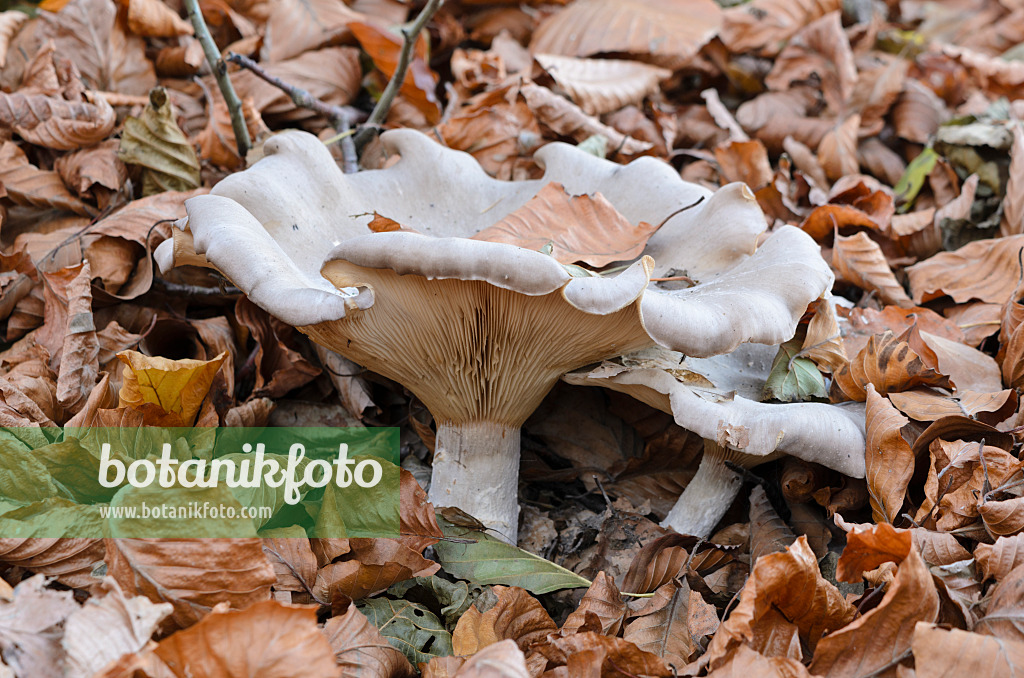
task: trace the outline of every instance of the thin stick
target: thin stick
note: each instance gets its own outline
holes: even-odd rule
[[[234,89],[228,75],[225,62],[221,59],[219,51],[211,35],[199,8],[198,0],[184,0],[184,4],[198,39],[202,45],[204,53],[214,75],[229,111],[239,155],[244,159],[251,147],[251,142],[242,111],[241,102]]]
[[[258,77],[286,93],[297,107],[313,111],[328,118],[339,135],[324,143],[328,144],[341,140],[344,173],[353,173],[358,171],[358,159],[354,143],[349,132],[352,123],[361,119],[365,116],[363,112],[353,108],[328,104],[305,90],[290,84],[267,72],[257,63],[245,56],[230,51],[225,59],[252,72]]]
[[[355,135],[355,144],[357,149],[361,149],[370,139],[387,116],[394,98],[404,81],[408,67],[412,59],[413,50],[419,34],[440,7],[444,0],[429,0],[414,21],[409,27],[402,29],[404,41],[394,73],[366,122]]]

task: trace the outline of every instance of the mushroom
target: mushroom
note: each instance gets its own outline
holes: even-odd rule
[[[626,393],[672,416],[678,425],[704,438],[704,453],[697,472],[661,524],[678,532],[703,537],[709,536],[739,492],[743,478],[727,466],[727,461],[748,469],[787,454],[822,465],[852,477],[865,477],[865,418],[863,404],[787,403],[758,403],[778,347],[747,344],[728,354],[700,360],[662,349],[648,350],[567,374],[563,379],[570,384],[601,386]]]
[[[620,166],[563,144],[548,144],[536,154],[546,173],[538,181],[502,182],[489,178],[470,155],[444,148],[418,132],[397,129],[381,136],[385,147],[402,158],[388,169],[343,175],[317,138],[301,132],[285,132],[266,142],[264,159],[219,183],[209,194],[186,201],[187,222],[155,253],[163,271],[179,262],[214,265],[259,306],[331,349],[408,387],[433,413],[438,429],[429,499],[437,505],[459,507],[514,542],[518,520],[517,483],[520,427],[561,375],[588,364],[655,345],[704,356],[731,351],[744,342],[778,343],[790,338],[806,306],[830,287],[832,276],[813,241],[799,229],[784,226],[756,248],[765,221],[750,190],[739,183],[713,193],[682,181],[672,167],[648,157]],[[570,194],[600,193],[631,222],[665,223],[648,242],[647,251],[670,260],[663,265],[645,254],[617,275],[578,277],[547,254],[512,245],[468,239],[521,206],[550,182],[560,182]],[[672,291],[649,285],[651,273],[683,270],[700,281],[695,287]],[[368,233],[366,214],[378,212],[418,232]]]

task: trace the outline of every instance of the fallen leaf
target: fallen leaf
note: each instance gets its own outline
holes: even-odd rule
[[[522,651],[510,640],[504,640],[487,647],[465,661],[455,674],[459,678],[495,678],[499,676],[503,678],[527,678],[531,676]]]
[[[766,401],[793,402],[801,402],[827,398],[828,394],[824,379],[814,362],[807,358],[800,357],[803,340],[796,338],[780,345],[769,374],[765,381],[762,399]]]
[[[147,646],[160,621],[170,613],[173,607],[167,603],[154,604],[143,596],[126,597],[114,579],[107,577],[93,590],[93,594],[81,607],[70,614],[65,621],[61,645],[66,655],[66,678],[90,678],[124,655],[139,652]]]
[[[628,53],[647,56],[659,65],[674,68],[685,63],[718,32],[722,19],[722,10],[711,0],[694,0],[685,6],[667,6],[654,0],[584,0],[572,4],[549,17],[534,31],[530,51],[535,54],[557,54],[582,57],[604,52]]]
[[[341,677],[346,678],[410,678],[415,672],[405,655],[385,640],[377,629],[355,605],[350,605],[344,613],[328,619],[323,629],[334,655],[336,663],[341,667]]]
[[[666,79],[671,75],[670,71],[639,62],[610,59],[586,59],[548,54],[536,54],[535,58],[573,102],[589,115],[599,115],[616,111],[630,104],[639,104],[646,97],[659,89],[659,82]]]
[[[257,343],[256,353],[253,358],[256,368],[252,396],[276,398],[310,382],[320,374],[320,370],[300,353],[296,330],[267,313],[243,296],[235,305],[235,316],[238,322],[249,329]]]
[[[817,675],[826,675],[838,678],[869,676],[897,663],[909,653],[916,622],[934,622],[939,612],[939,597],[928,569],[916,550],[910,549],[909,553],[899,566],[894,580],[878,605],[845,627],[829,634],[818,645],[808,670]]]
[[[768,56],[776,54],[799,30],[828,13],[842,8],[839,0],[800,0],[796,3],[783,0],[755,0],[746,4],[729,8],[725,11],[720,37],[731,52],[737,53],[759,51]]]
[[[692,591],[684,580],[674,580],[658,588],[653,598],[648,600],[646,605],[635,612],[625,628],[623,639],[636,644],[640,649],[661,657],[671,665],[679,667],[693,660],[700,652],[699,638],[694,636],[691,629],[691,620],[698,612],[697,608],[707,606],[699,595]],[[712,611],[716,625],[719,618]]]
[[[936,386],[946,388],[950,387],[949,378],[938,372],[936,354],[925,344],[916,326],[912,326],[897,337],[889,330],[872,336],[864,348],[844,367],[834,375],[832,394],[833,398],[845,397],[857,401],[864,401],[869,383],[882,395],[892,392],[907,391],[919,386]]]
[[[847,543],[839,559],[836,572],[836,580],[852,583],[860,582],[864,572],[874,569],[886,562],[892,562],[899,566],[908,555],[913,545],[912,533],[907,530],[899,530],[884,522],[873,526],[869,529],[850,533],[847,537]]]
[[[805,666],[798,660],[786,657],[766,657],[744,645],[739,647],[730,655],[714,670],[708,674],[709,678],[742,678],[750,676],[757,676],[761,678],[809,678],[811,675]]]
[[[1024,245],[1024,234],[999,239],[974,241],[953,252],[942,252],[922,262],[907,268],[912,298],[917,304],[947,295],[959,304],[973,299],[1000,304],[1005,303],[1018,283],[1020,271],[1018,260],[1018,253]]]
[[[98,357],[100,348],[93,317],[91,288],[90,284],[92,276],[89,263],[85,262],[68,288],[67,322],[57,382],[57,399],[64,408],[74,414],[82,409],[99,377]]]
[[[977,505],[978,512],[982,518],[987,532],[993,537],[1006,536],[1012,536],[1024,531],[1024,497],[1016,497],[1004,500],[989,500],[981,502]]]
[[[818,159],[830,180],[835,181],[845,176],[857,173],[859,168],[857,156],[857,133],[860,126],[860,114],[853,114],[842,122],[837,124],[824,134],[818,146]]]
[[[873,518],[877,522],[893,522],[900,514],[908,485],[914,469],[914,455],[910,444],[902,434],[903,428],[909,423],[884,396],[877,393],[874,386],[870,384],[866,387],[867,403],[866,417],[867,437],[865,457],[866,475]]]
[[[145,37],[173,37],[185,35],[192,35],[194,32],[192,24],[183,19],[169,7],[159,0],[119,0],[121,4],[127,6],[127,22],[129,30],[134,34]]]
[[[806,332],[799,354],[815,362],[818,368],[830,373],[840,370],[849,362],[844,345],[834,306],[830,299],[821,299],[811,303],[815,313],[808,324]]]
[[[151,61],[144,57],[145,43],[140,37],[127,35],[116,17],[116,7],[113,0],[72,0],[56,13],[40,12],[42,23],[41,38],[54,40],[57,55],[73,60],[87,86],[95,90],[116,92],[124,94],[145,95],[157,84]]]
[[[946,630],[920,621],[914,628],[912,639],[912,648],[917,674],[936,678],[954,678],[958,676],[970,675],[980,677],[1014,675],[1016,668],[1024,663],[1024,644],[989,637],[956,629]]]
[[[164,413],[177,417],[178,426],[187,426],[193,423],[215,375],[224,361],[226,354],[222,353],[212,360],[206,361],[185,359],[177,361],[159,357],[146,356],[135,351],[124,351],[117,355],[124,365],[124,381],[119,394],[119,406],[142,410],[148,405],[155,406]]]
[[[562,626],[563,635],[579,631],[584,626],[588,615],[596,615],[601,623],[601,633],[612,636],[617,636],[622,627],[627,608],[613,579],[604,572],[599,572],[577,607],[567,618]]]
[[[237,145],[230,113],[223,98],[215,98],[212,113],[205,128],[196,136],[195,141],[199,148],[199,157],[221,167],[232,169],[241,169],[245,162],[238,154]],[[250,139],[255,142],[270,133],[251,100],[243,98],[241,108]]]
[[[169,602],[174,608],[171,617],[162,623],[162,629],[186,628],[203,618],[219,603],[224,602],[237,609],[251,606],[270,597],[270,587],[275,580],[273,567],[263,552],[261,540],[256,538],[239,538],[228,540],[192,539],[106,539],[107,550],[106,561],[109,575],[115,579],[123,591],[132,595],[143,595],[157,603]]]
[[[724,663],[728,656],[744,645],[772,657],[777,646],[772,636],[781,622],[791,624],[800,641],[813,652],[822,636],[841,628],[854,619],[856,610],[833,585],[823,579],[818,568],[817,561],[804,536],[800,536],[786,552],[766,555],[758,560],[740,594],[740,601],[716,633],[707,650],[708,666],[713,670]]]
[[[29,20],[30,16],[23,12],[16,10],[9,10],[0,13],[0,68],[5,67],[8,48],[13,38],[24,24]]]
[[[839,11],[833,11],[807,24],[791,39],[775,59],[772,69],[765,77],[765,83],[770,89],[785,90],[794,82],[816,78],[829,110],[836,115],[844,109],[844,105],[853,95],[858,76],[849,42],[843,30]],[[828,172],[829,163],[822,161]],[[862,122],[858,116],[856,126]],[[830,174],[830,178],[840,178]]]
[[[999,581],[1005,578],[1011,571],[1024,563],[1024,535],[1017,535],[1010,537],[1000,537],[996,539],[994,544],[980,544],[975,548],[974,555],[984,580],[993,578]]]
[[[339,594],[353,600],[359,600],[383,591],[396,583],[413,577],[428,576],[439,570],[437,564],[424,558],[417,552],[394,539],[379,539],[358,538],[349,540],[351,551],[346,560],[329,564],[319,570],[313,590],[319,600],[335,600]]]
[[[311,678],[336,678],[338,670],[331,647],[317,626],[315,608],[305,606],[294,606],[268,600],[254,603],[243,610],[216,609],[190,628],[173,634],[161,641],[153,652],[179,678],[234,678],[249,675],[258,675],[264,678],[290,678],[295,675],[296,667],[301,667],[302,675]]]
[[[879,245],[863,231],[848,237],[836,235],[833,253],[832,264],[840,276],[845,280],[869,292],[876,292],[883,303],[904,306],[910,305],[911,301],[903,288],[896,279]]]
[[[105,551],[104,540],[87,538],[2,538],[0,542],[0,562],[10,565],[20,566],[29,571],[54,577],[60,582],[72,587],[86,587],[95,582],[92,572],[97,563],[102,562]]]
[[[22,150],[12,141],[4,141],[0,146],[0,176],[6,200],[19,205],[61,209],[87,216],[95,213],[95,209],[87,205],[70,193],[57,172],[41,169],[31,164]]]
[[[116,156],[118,144],[117,140],[108,140],[97,145],[65,154],[55,160],[54,166],[64,182],[69,187],[81,198],[97,202],[102,209],[111,203],[115,194],[120,191],[127,177],[126,167]]]
[[[422,33],[418,38],[400,90],[401,94],[425,116],[430,124],[435,124],[440,121],[440,108],[435,92],[439,79],[427,64],[427,43]],[[347,26],[376,66],[387,78],[391,78],[395,73],[404,41],[401,34],[382,29],[371,23],[352,21]]]
[[[150,101],[140,117],[126,119],[117,156],[127,164],[143,166],[143,195],[147,196],[164,191],[188,191],[201,185],[199,173],[199,161],[190,142],[177,126],[166,91],[162,88],[156,88],[150,94]]]
[[[758,190],[772,182],[774,175],[772,171],[767,152],[762,142],[758,140],[746,141],[733,141],[728,144],[719,145],[715,149],[715,158],[718,164],[723,183],[742,181],[752,188]]]
[[[102,96],[96,97],[95,102],[74,101],[38,94],[10,93],[0,93],[0,122],[31,143],[58,150],[71,150],[95,144],[105,139],[114,129],[116,118],[114,111]]]
[[[367,17],[351,9],[346,4],[327,0],[282,0],[270,4],[270,12],[266,22],[267,29],[264,38],[270,62],[277,62],[295,57],[307,51],[336,43],[343,38],[352,36],[348,26],[352,21],[364,21]]]
[[[935,421],[949,415],[963,415],[994,425],[1006,419],[1016,410],[1018,399],[1015,391],[1011,389],[988,393],[981,393],[968,390],[949,395],[923,389],[888,394],[891,402],[902,412],[911,418],[920,421]]]
[[[550,243],[552,247],[551,255],[562,264],[583,262],[598,269],[616,261],[630,261],[639,257],[647,242],[658,226],[642,223],[633,227],[601,194],[570,196],[559,183],[549,183],[524,205],[497,223],[475,234],[472,239],[512,244],[528,249],[539,250]]]
[[[755,563],[760,558],[771,553],[783,552],[796,540],[796,536],[787,524],[779,516],[762,487],[758,484],[750,493],[750,506],[749,511],[750,527],[749,546],[751,562]]]
[[[1000,579],[988,594],[989,598],[985,614],[973,627],[975,632],[995,637],[1004,641],[1021,642],[1024,636],[1024,607],[1021,595],[1024,588],[1024,568],[1016,567]]]
[[[430,661],[432,657],[447,656],[453,653],[451,636],[437,617],[426,608],[418,604],[405,601],[397,601],[382,597],[369,599],[359,605],[359,609],[387,641],[400,650],[414,666]]]
[[[548,634],[556,632],[558,627],[538,601],[523,588],[496,586],[493,590],[497,597],[497,602],[487,612],[481,613],[475,605],[465,612],[459,620],[452,635],[453,652],[458,655],[472,655],[490,645],[503,640],[513,640],[524,653],[534,644],[544,640]]]
[[[668,665],[658,656],[642,650],[632,643],[621,638],[614,638],[593,632],[582,632],[563,637],[551,637],[550,645],[568,660],[569,675],[574,675],[574,668],[578,671],[588,665],[598,667],[599,671],[594,675],[607,676],[624,673],[665,678],[674,675]],[[579,663],[574,667],[574,656]]]
[[[78,607],[70,591],[57,591],[45,588],[45,577],[38,575],[20,583],[14,590],[13,599],[0,601],[0,645],[6,664],[12,667],[18,676],[38,676],[42,678],[61,678],[64,674],[62,665],[63,653],[60,643],[63,632],[63,624],[69,615],[77,611]]]

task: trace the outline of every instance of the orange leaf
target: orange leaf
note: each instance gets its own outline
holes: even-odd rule
[[[838,562],[836,576],[839,581],[854,583],[860,582],[863,572],[874,569],[885,562],[893,562],[899,565],[908,555],[913,544],[910,531],[898,530],[887,523],[880,523],[867,530],[852,532],[847,537],[847,543]]]
[[[551,182],[540,191],[529,202],[497,223],[474,235],[473,239],[506,243],[538,251],[550,242],[553,246],[552,256],[564,265],[582,261],[595,267],[602,267],[616,261],[630,261],[640,256],[648,239],[658,227],[643,222],[634,227],[599,193],[592,195],[569,196],[561,184]]]
[[[421,112],[425,115],[432,125],[440,121],[440,109],[435,91],[440,78],[427,65],[427,41],[423,32],[417,38],[413,56],[400,89],[401,94]],[[364,50],[370,57],[377,68],[389,79],[393,76],[397,68],[399,57],[404,41],[402,36],[368,23],[353,21],[347,25]]]
[[[866,418],[867,439],[865,457],[866,475],[873,518],[876,522],[891,522],[900,514],[909,481],[914,469],[914,454],[910,445],[900,432],[909,423],[884,396],[878,394],[870,383],[866,390],[867,401]]]

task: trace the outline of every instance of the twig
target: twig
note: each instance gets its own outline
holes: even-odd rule
[[[204,20],[199,7],[198,0],[184,0],[184,4],[194,29],[197,38],[200,42],[207,60],[215,77],[229,112],[239,154],[244,159],[251,147],[251,142],[242,110],[241,102],[231,83],[226,66]]]
[[[402,29],[404,41],[394,73],[385,88],[366,122],[355,135],[355,145],[357,149],[362,149],[386,118],[394,98],[404,81],[408,67],[412,59],[413,50],[419,34],[440,7],[444,0],[429,0],[411,25]]]
[[[226,57],[227,61],[234,63],[250,71],[258,77],[286,93],[297,107],[313,111],[328,118],[339,135],[324,143],[329,144],[340,140],[343,158],[343,172],[348,173],[358,172],[358,159],[354,143],[351,137],[350,127],[352,123],[362,119],[365,115],[362,111],[349,107],[331,105],[321,100],[305,90],[290,84],[267,72],[251,58],[230,51]]]

